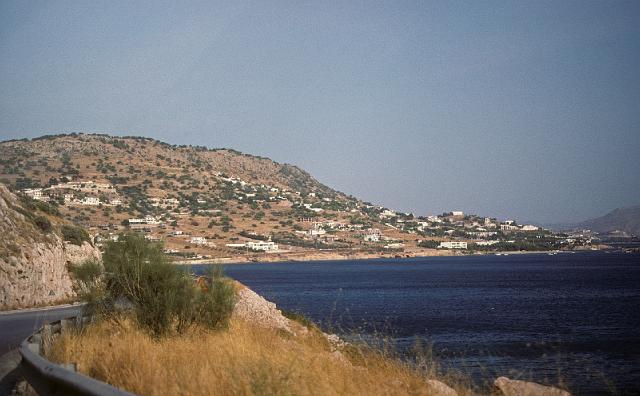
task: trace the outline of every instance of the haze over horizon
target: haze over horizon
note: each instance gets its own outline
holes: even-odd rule
[[[640,204],[640,3],[616,1],[517,2],[327,3],[234,2],[230,4],[153,2],[101,2],[81,3],[7,1],[0,3],[0,141],[56,133],[83,132],[149,136],[169,143],[225,147],[300,166],[325,184],[359,198],[399,210],[423,214],[455,210],[542,223],[576,222],[600,216],[615,208]]]

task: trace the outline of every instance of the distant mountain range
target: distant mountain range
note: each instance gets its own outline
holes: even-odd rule
[[[640,235],[640,205],[636,205],[616,209],[603,216],[578,223],[572,224],[561,224],[549,225],[550,228],[558,230],[587,229],[600,233],[606,233],[614,231],[622,231],[628,234]]]

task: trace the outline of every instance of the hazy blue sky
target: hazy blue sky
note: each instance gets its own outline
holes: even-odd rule
[[[460,209],[481,214],[547,222],[573,221],[600,215],[615,207],[640,203],[640,1],[582,1],[408,2],[236,1],[221,3],[82,1],[5,1],[0,2],[0,136],[1,140],[75,131],[151,136],[171,143],[229,147],[300,166],[331,187],[383,205],[422,214]]]

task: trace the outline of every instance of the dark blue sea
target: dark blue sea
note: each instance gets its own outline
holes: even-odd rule
[[[640,254],[590,252],[576,254],[442,257],[426,258],[227,265],[224,273],[247,285],[283,309],[302,313],[326,329],[350,337],[356,333],[367,339],[379,340],[382,335],[391,338],[399,352],[409,356],[411,348],[418,343],[430,347],[443,366],[462,370],[479,382],[502,375],[550,384],[564,383],[575,394],[640,394]],[[193,266],[195,272],[201,272],[204,266]]]

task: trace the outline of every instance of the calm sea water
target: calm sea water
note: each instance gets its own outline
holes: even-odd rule
[[[557,385],[560,377],[575,394],[640,394],[640,255],[596,253],[545,255],[478,256],[381,260],[228,265],[225,269],[226,274],[242,282],[283,309],[302,313],[328,329],[347,335],[356,332],[366,336],[376,333],[388,334],[396,343],[399,351],[407,351],[418,341],[431,347],[444,365],[461,369],[477,379],[506,375]],[[194,272],[202,272],[203,266],[194,266]]]

